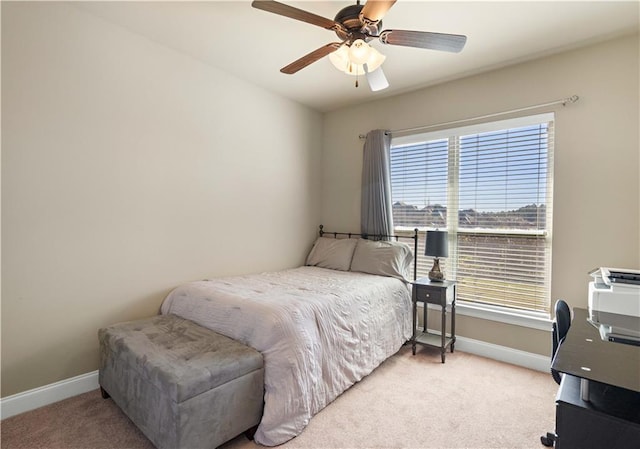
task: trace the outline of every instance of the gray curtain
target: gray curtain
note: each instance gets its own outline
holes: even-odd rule
[[[391,235],[393,231],[390,173],[390,135],[386,134],[384,130],[374,130],[367,133],[364,149],[362,180],[361,219],[361,233],[372,235]]]

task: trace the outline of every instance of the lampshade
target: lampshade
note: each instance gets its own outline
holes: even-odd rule
[[[367,71],[372,72],[379,68],[386,58],[386,57],[362,40],[357,40],[349,47],[343,45],[337,50],[329,54],[329,58],[333,65],[339,70],[350,75],[362,75],[365,73],[363,65],[367,63]]]
[[[425,255],[429,256],[438,257],[448,257],[448,235],[447,231],[427,231],[426,238]]]

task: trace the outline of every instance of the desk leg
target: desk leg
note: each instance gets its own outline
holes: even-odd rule
[[[446,304],[442,306],[441,321],[441,362],[445,364],[446,350]]]

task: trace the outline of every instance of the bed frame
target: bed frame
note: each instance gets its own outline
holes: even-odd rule
[[[361,238],[371,240],[393,240],[398,241],[401,239],[413,240],[413,280],[417,280],[417,266],[418,244],[418,228],[414,228],[413,235],[398,235],[376,234],[369,234],[347,233],[324,231],[324,227],[321,223],[319,226],[319,236],[322,237],[326,234],[331,235],[335,238],[342,236],[348,238]]]

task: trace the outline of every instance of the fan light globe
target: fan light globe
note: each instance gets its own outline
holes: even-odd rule
[[[349,49],[349,58],[352,63],[361,64],[365,64],[369,58],[370,52],[371,47],[365,42],[361,39],[356,39],[352,44]]]
[[[379,68],[385,60],[386,56],[382,54],[372,47],[370,47],[370,54],[368,59],[366,62],[369,72],[372,72]]]
[[[329,58],[332,64],[339,70],[345,72],[348,70],[349,60],[349,52],[348,48],[343,44],[339,49],[329,54]]]

